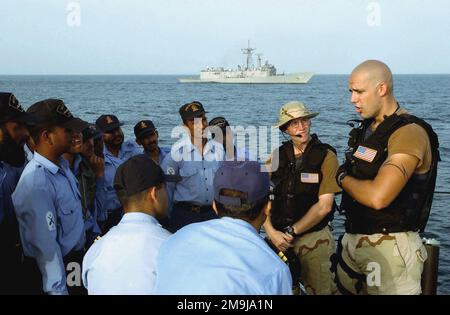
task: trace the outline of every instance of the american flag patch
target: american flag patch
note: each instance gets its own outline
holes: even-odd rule
[[[304,183],[319,183],[319,174],[315,173],[301,173],[301,182]]]
[[[377,153],[377,151],[373,149],[368,148],[363,146],[359,146],[356,151],[353,155],[355,157],[368,162],[372,162],[374,159]]]

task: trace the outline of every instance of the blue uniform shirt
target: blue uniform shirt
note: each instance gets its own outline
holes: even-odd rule
[[[162,164],[165,158],[169,153],[170,155],[171,148],[169,147],[159,147],[160,151],[159,161],[159,165],[163,165]]]
[[[171,182],[166,184],[169,200],[169,210],[174,202],[189,202],[198,205],[212,205],[214,195],[213,186],[213,179],[221,161],[223,160],[224,154],[222,145],[215,141],[211,140],[206,143],[202,156],[197,149],[191,142],[189,138],[183,138],[172,146],[171,153],[166,156],[161,166],[164,172],[169,175],[178,175],[182,179],[178,182]]]
[[[156,274],[155,273],[156,257],[162,243],[169,237],[170,233],[161,227],[155,218],[145,213],[135,212],[125,214],[119,224],[111,229],[108,233],[90,247],[83,260],[83,282],[90,295],[95,294],[149,294],[153,293]]]
[[[287,295],[292,294],[292,280],[290,272],[287,266],[270,248],[264,240],[250,224],[243,220],[224,217],[225,218],[211,220],[186,226],[175,233],[161,246],[157,259],[156,266],[157,280],[154,294],[187,295]]]
[[[35,152],[32,152],[29,148],[27,144],[24,144],[24,149],[26,156],[26,161],[25,165],[26,164],[32,160],[34,153]]]
[[[171,149],[170,147],[159,147],[159,152],[160,152],[158,164],[161,165],[165,157],[170,153]],[[149,156],[151,155],[144,150],[143,151],[144,154],[148,154]]]
[[[24,254],[35,259],[42,275],[44,292],[52,294],[67,294],[65,269],[63,257],[73,250],[81,250],[85,244],[84,226],[81,201],[76,179],[72,173],[66,160],[61,158],[59,167],[35,151],[33,159],[28,163],[23,172],[12,196],[19,227]]]
[[[131,157],[138,154],[142,154],[142,149],[140,149],[134,141],[130,140],[123,143],[120,150],[118,157],[114,156],[105,146],[104,149],[105,171],[105,187],[107,198],[107,203],[104,208],[109,212],[117,209],[121,207],[121,205],[119,201],[113,186],[115,174],[117,169],[120,165]]]
[[[4,220],[11,220],[14,215],[14,207],[11,198],[11,196],[15,189],[20,177],[23,167],[14,167],[4,162],[0,162],[0,223]]]
[[[1,224],[5,216],[5,209],[3,193],[3,183],[5,179],[6,175],[6,173],[3,166],[3,162],[0,161],[0,222]]]

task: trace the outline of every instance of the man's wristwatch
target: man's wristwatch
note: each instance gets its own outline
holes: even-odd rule
[[[336,181],[339,187],[343,188],[342,186],[342,182],[344,178],[348,175],[347,171],[344,171],[338,174],[336,179],[337,179]]]
[[[298,235],[295,232],[293,227],[291,226],[287,226],[284,230],[284,232],[292,236],[292,237],[296,237]]]

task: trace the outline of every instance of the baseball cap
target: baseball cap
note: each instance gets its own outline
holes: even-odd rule
[[[158,185],[167,181],[172,181],[172,177],[164,175],[164,173],[159,165],[158,165],[151,159],[149,155],[144,154],[140,154],[130,158],[119,166],[116,172],[114,180],[114,187],[117,193],[118,194],[130,197],[147,189]]]
[[[45,124],[53,126],[58,126],[69,129],[77,131],[81,131],[85,126],[86,122],[78,118],[75,118],[70,111],[66,106],[62,100],[58,99],[48,99],[37,102],[28,108],[27,113],[31,116],[32,124]]]
[[[252,203],[262,199],[268,196],[270,191],[270,180],[268,172],[261,172],[259,163],[255,161],[224,161],[216,172],[213,183],[215,198],[216,201],[222,204],[237,206],[242,205],[242,203]],[[239,191],[247,195],[244,201],[239,198],[221,195],[220,193],[222,189],[227,189]]]
[[[12,93],[4,92],[0,92],[0,121],[4,122],[7,121],[21,122],[25,123],[30,121],[30,118],[20,104],[16,97]]]
[[[115,115],[102,115],[96,120],[96,124],[100,131],[104,133],[107,133],[123,125],[118,119]]]
[[[204,114],[207,113],[204,109],[202,103],[198,101],[192,101],[192,102],[185,104],[179,108],[179,113],[183,120],[191,119],[195,118],[200,117]]]
[[[157,130],[156,129],[156,128],[151,120],[140,120],[134,127],[134,133],[137,139],[141,138]]]

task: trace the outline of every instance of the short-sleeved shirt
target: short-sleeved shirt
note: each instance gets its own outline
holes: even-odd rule
[[[213,184],[214,175],[224,157],[224,151],[222,145],[215,141],[211,140],[207,142],[202,155],[192,143],[190,138],[182,138],[172,146],[171,153],[166,156],[161,166],[162,170],[168,175],[175,175],[180,177],[180,181],[166,184],[170,204],[177,202],[188,202],[199,205],[211,205],[214,197]]]
[[[318,196],[331,193],[336,193],[341,192],[341,188],[337,185],[336,180],[336,173],[339,166],[338,160],[336,154],[330,150],[328,150],[324,160],[321,167],[321,171],[323,176],[322,180],[320,184]]]
[[[84,226],[81,200],[76,178],[72,173],[66,160],[61,158],[58,166],[37,152],[35,152],[33,159],[27,164],[12,196],[14,207],[19,226],[22,246],[25,256],[34,258],[37,263],[42,274],[43,288],[45,292],[52,294],[67,294],[65,265],[62,258],[73,250],[79,250],[83,249],[85,241]]]
[[[423,174],[429,171],[431,164],[432,154],[430,141],[427,133],[424,128],[414,123],[399,127],[390,137],[388,141],[388,156],[400,153],[411,155],[419,159],[419,162],[414,173]],[[408,114],[407,110],[401,107],[395,112],[397,115]]]
[[[432,155],[431,144],[427,132],[420,126],[414,123],[398,128],[390,137],[388,143],[388,154],[391,155],[398,153],[402,153],[412,155],[419,159],[419,162],[414,173],[422,174],[428,172],[431,166]]]

